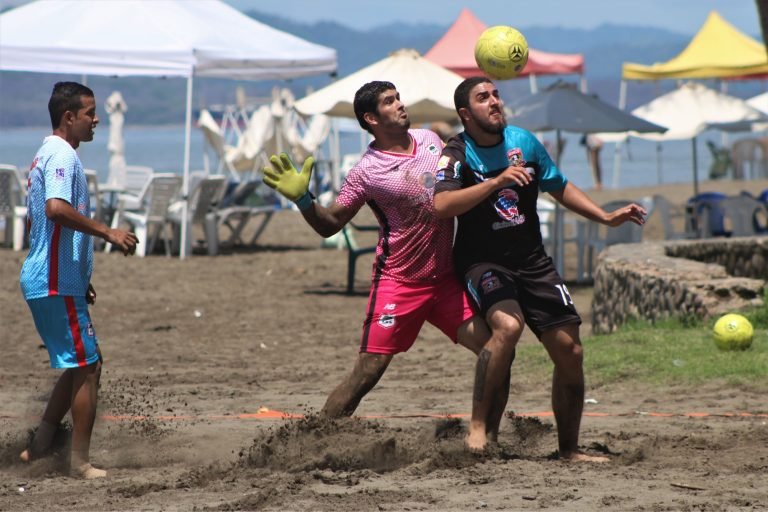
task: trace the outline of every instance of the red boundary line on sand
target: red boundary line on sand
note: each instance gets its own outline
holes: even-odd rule
[[[108,421],[131,421],[152,419],[166,421],[187,421],[203,419],[220,420],[279,420],[304,418],[305,414],[296,414],[262,408],[254,413],[226,414],[197,416],[193,415],[159,415],[155,416],[143,415],[101,415],[100,419]],[[722,418],[768,418],[768,413],[751,413],[747,412],[727,413],[719,413],[697,412],[675,413],[651,412],[636,411],[628,413],[616,413],[584,412],[583,417],[620,417],[643,416],[658,418],[709,418],[713,417]],[[460,418],[467,418],[471,415],[465,413],[453,414],[437,414],[415,413],[408,414],[369,415],[356,416],[361,419],[398,419],[421,418],[443,419]],[[542,411],[538,412],[519,413],[515,416],[526,417],[553,417],[553,411]],[[0,420],[11,419],[21,419],[23,417],[0,414]]]

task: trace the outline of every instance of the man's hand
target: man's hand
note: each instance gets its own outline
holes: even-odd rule
[[[647,216],[647,211],[642,207],[633,203],[608,213],[608,218],[606,224],[613,227],[618,226],[627,221],[635,222],[635,224],[642,225],[645,223],[645,216]]]
[[[270,156],[270,162],[273,168],[267,167],[263,168],[264,178],[264,183],[271,187],[290,200],[297,203],[305,197],[309,197],[308,194],[309,184],[314,160],[311,156],[306,159],[300,173],[297,170],[286,153],[281,153],[279,158],[275,155]]]
[[[134,254],[138,240],[135,234],[129,231],[117,229],[110,229],[109,233],[106,240],[113,245],[118,247],[123,253],[126,256]]]
[[[523,186],[528,184],[534,179],[524,167],[510,166],[495,178],[497,184],[499,188],[515,185]]]
[[[87,304],[91,304],[91,305],[95,304],[96,295],[97,295],[93,286],[89,283],[87,292],[86,293],[86,300]]]

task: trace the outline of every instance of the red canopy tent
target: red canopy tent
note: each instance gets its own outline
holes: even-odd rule
[[[487,26],[481,21],[468,9],[464,8],[457,19],[447,31],[423,57],[450,70],[464,77],[482,74],[477,65],[474,58],[474,43]],[[535,75],[572,74],[581,74],[582,90],[585,90],[584,79],[584,59],[582,54],[559,54],[545,52],[529,48],[529,56],[527,64],[519,76],[529,76],[531,80],[531,88],[534,93],[536,89],[535,80]]]

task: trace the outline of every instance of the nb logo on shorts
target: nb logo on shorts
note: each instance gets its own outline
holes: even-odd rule
[[[395,315],[385,314],[387,315],[381,315],[378,321],[378,324],[382,327],[387,329],[393,327],[395,324]]]

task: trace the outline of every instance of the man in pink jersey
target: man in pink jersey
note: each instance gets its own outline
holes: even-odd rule
[[[324,207],[316,203],[308,190],[313,160],[308,158],[299,174],[285,154],[270,157],[273,168],[264,168],[265,183],[296,203],[305,219],[318,234],[327,237],[337,233],[366,203],[374,211],[380,227],[369,298],[358,359],[351,374],[333,390],[321,411],[329,417],[350,416],[363,398],[377,383],[395,354],[407,351],[412,345],[425,321],[432,323],[454,341],[478,353],[489,336],[487,325],[476,316],[456,277],[452,259],[453,222],[436,219],[431,202],[435,183],[434,174],[442,148],[440,137],[428,130],[409,130],[410,120],[395,86],[388,82],[377,81],[366,84],[357,91],[354,101],[355,114],[362,128],[370,132],[375,138],[358,164],[350,170],[334,204]],[[479,427],[488,430],[490,437],[496,438],[503,407]]]
[[[128,231],[113,229],[89,217],[90,201],[85,173],[76,150],[81,142],[91,141],[98,120],[93,90],[76,82],[59,82],[54,87],[48,106],[53,132],[43,143],[36,155],[29,173],[27,202],[30,249],[22,267],[20,284],[38,331],[49,353],[51,367],[64,369],[53,390],[39,426],[27,449],[20,456],[23,461],[28,461],[48,451],[59,422],[71,410],[73,425],[70,463],[72,475],[88,479],[106,477],[106,471],[93,467],[89,461],[90,440],[96,412],[98,386],[102,363],[101,353],[88,310],[88,304],[93,304],[96,294],[90,283],[93,266],[93,236],[98,236],[120,248],[125,255],[134,254],[137,242],[136,236]]]

